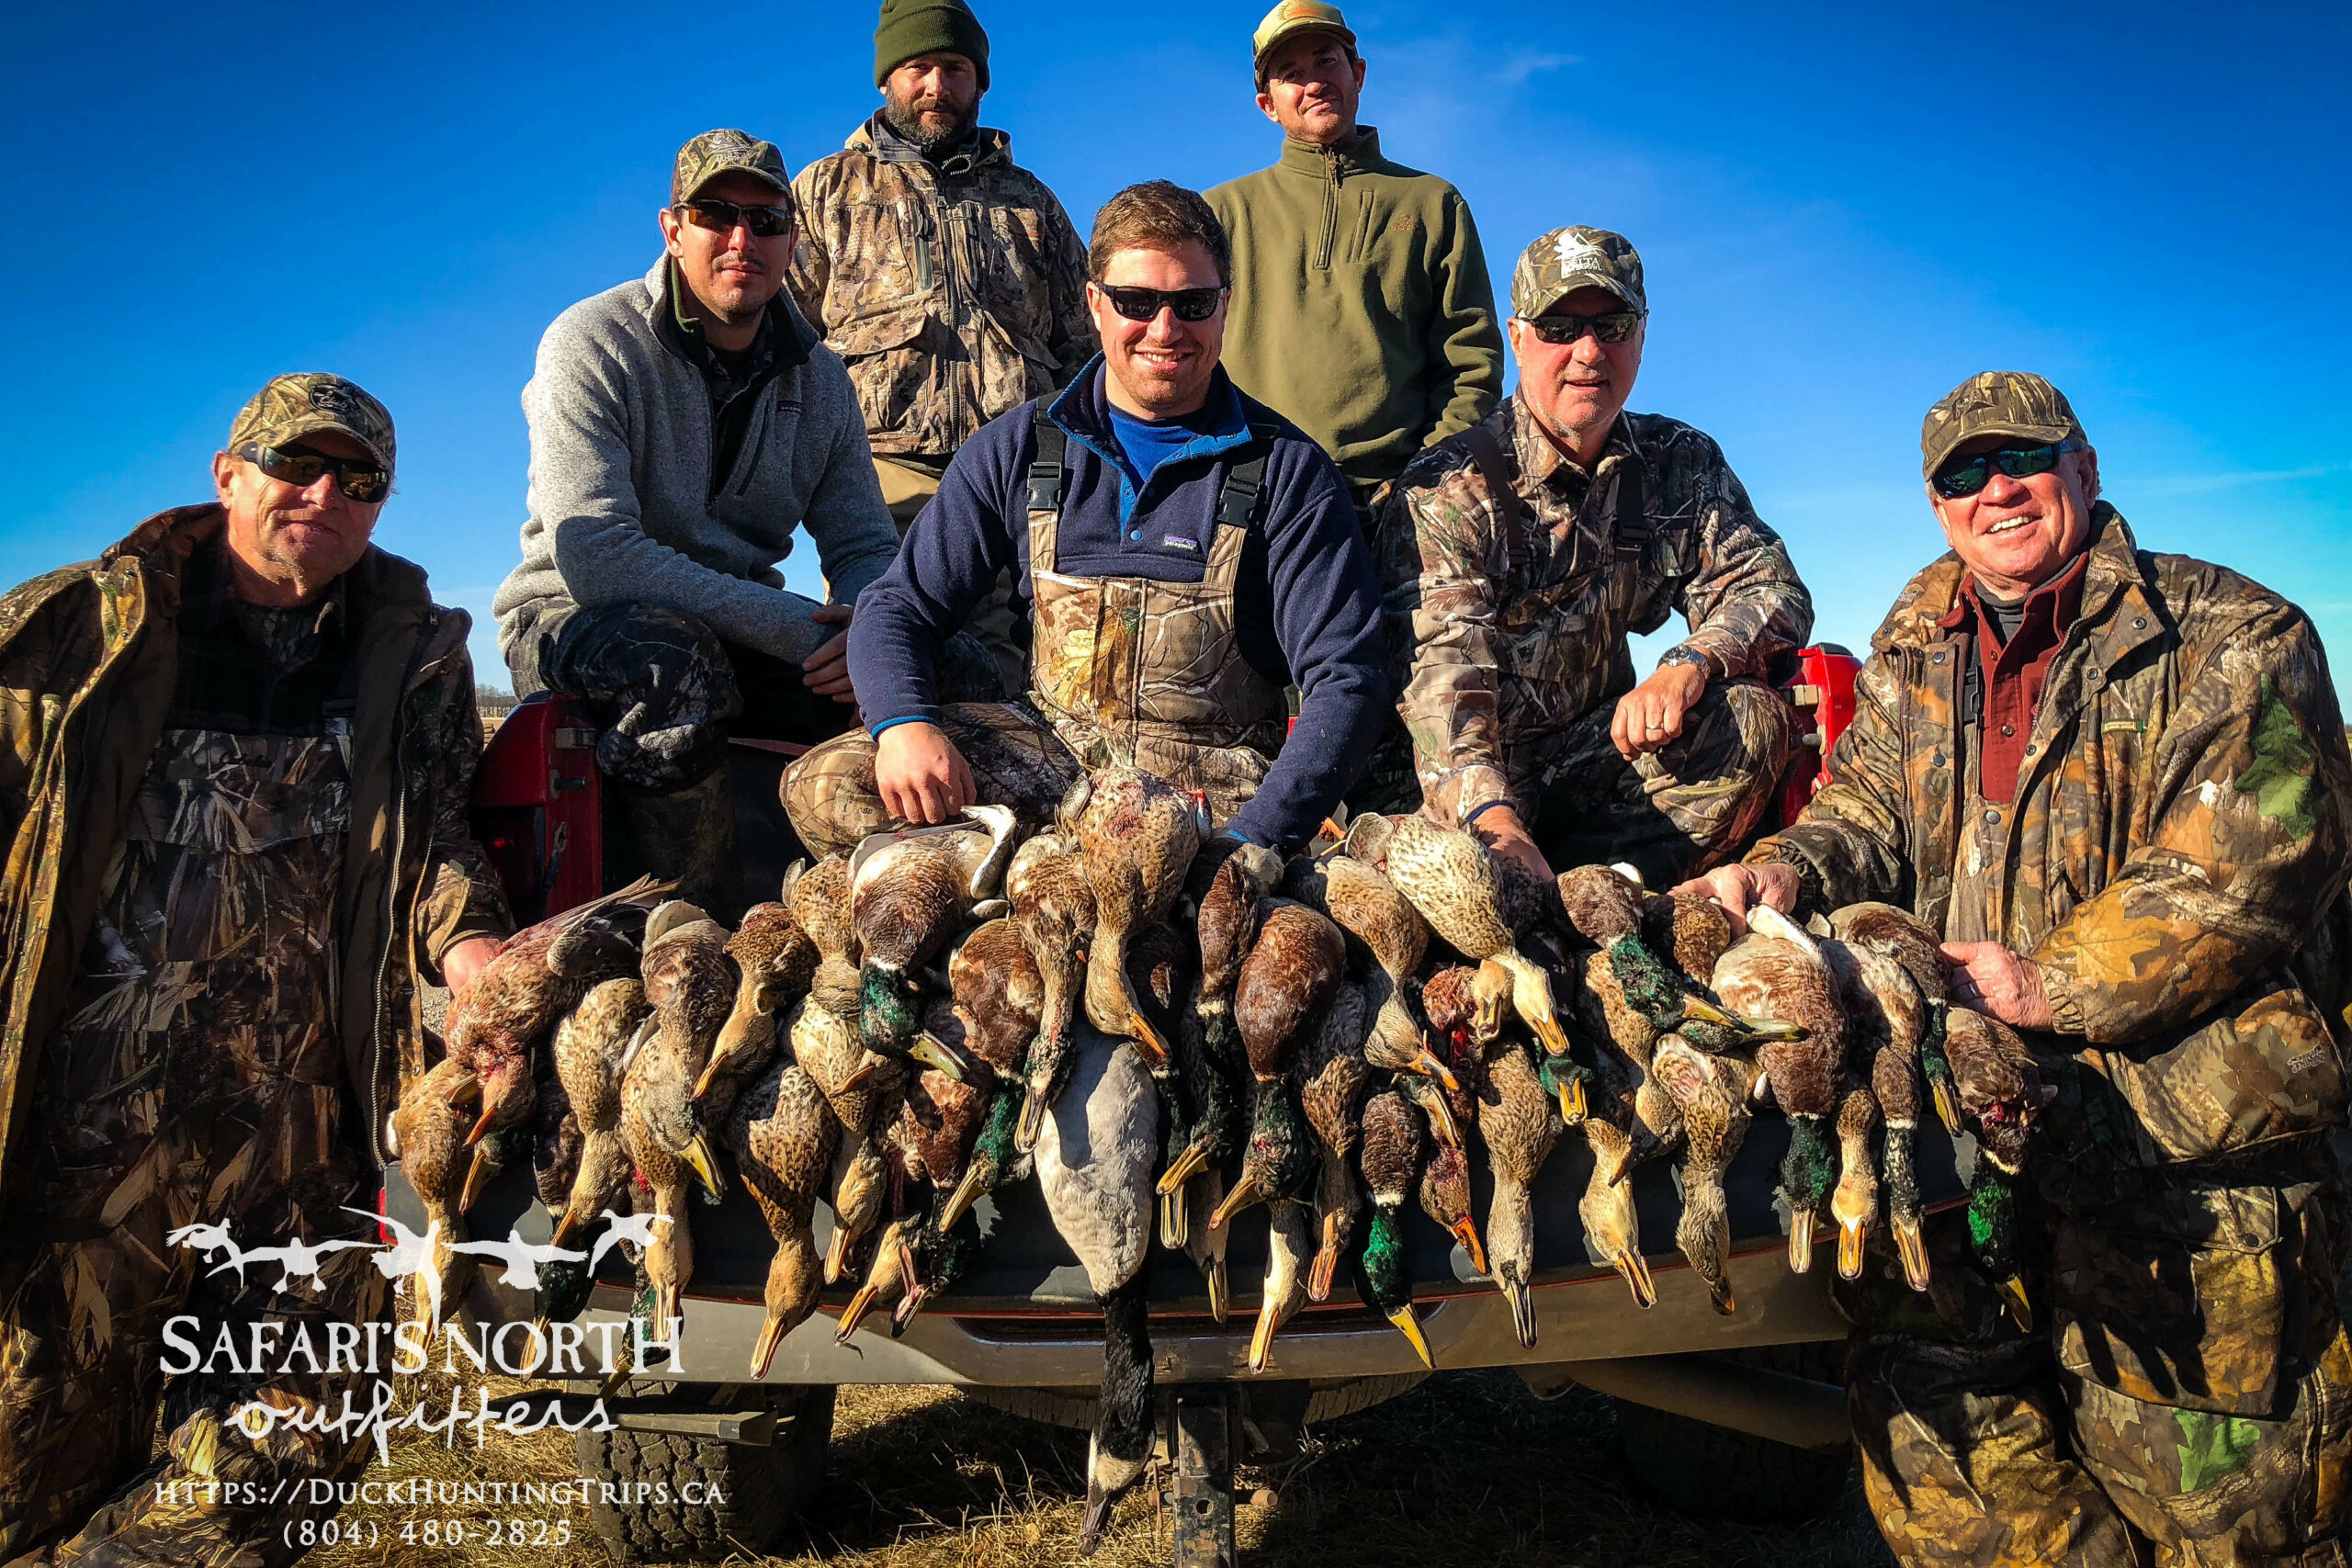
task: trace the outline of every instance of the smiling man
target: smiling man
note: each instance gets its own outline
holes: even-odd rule
[[[1502,349],[1483,251],[1465,200],[1448,182],[1385,158],[1376,130],[1355,118],[1367,68],[1340,8],[1318,0],[1283,0],[1261,21],[1252,39],[1258,107],[1284,136],[1275,165],[1211,189],[1206,197],[1231,236],[1236,280],[1226,365],[1242,389],[1293,419],[1335,457],[1359,503],[1366,506],[1421,447],[1475,424],[1493,409],[1502,389]]]
[[[646,275],[571,307],[546,332],[523,402],[530,428],[529,517],[522,531],[523,558],[494,596],[502,648],[521,694],[547,689],[582,700],[599,728],[597,764],[617,784],[646,869],[681,882],[681,896],[730,919],[744,904],[725,754],[729,734],[808,743],[839,732],[854,720],[844,631],[857,594],[889,564],[897,541],[870,459],[856,394],[841,362],[782,294],[797,215],[778,150],[738,130],[698,135],[677,153],[668,204],[657,213],[664,253]],[[815,542],[833,604],[824,605],[785,590],[778,568],[802,527]]]
[[[1933,1294],[1916,1297],[1881,1259],[1852,1292],[1851,1404],[1873,1515],[1905,1562],[1972,1565],[2032,1562],[2341,1562],[2352,1447],[2352,1345],[2338,1316],[2337,1278],[2352,1239],[2331,1134],[2346,1122],[2345,1052],[2352,1046],[2352,762],[2323,648],[2301,610],[2236,573],[2188,557],[2144,552],[2102,491],[2099,459],[2066,399],[2040,376],[1988,371],[1958,386],[1928,412],[1921,442],[1928,500],[1951,551],[1909,582],[1878,632],[1826,784],[1797,823],[1690,886],[1737,910],[1891,901],[1942,935],[1952,999],[2020,1030],[2057,1095],[2034,1132],[2018,1262],[2037,1329],[2013,1325],[1957,1211],[1927,1218]]]
[[[1581,863],[1631,862],[1659,887],[1737,851],[1769,803],[1793,739],[1792,714],[1764,679],[1776,658],[1802,645],[1812,627],[1812,604],[1778,536],[1758,517],[1716,443],[1694,427],[1663,416],[1624,412],[1641,365],[1648,311],[1640,257],[1622,235],[1573,226],[1542,236],[1522,254],[1513,276],[1510,340],[1521,371],[1518,389],[1493,416],[1418,457],[1399,479],[1380,522],[1380,554],[1404,734],[1391,733],[1361,804],[1460,823],[1545,876]],[[1679,611],[1690,632],[1637,684],[1627,637],[1655,630]]]
[[[164,1320],[192,1314],[207,1334],[245,1321],[314,1338],[385,1318],[385,1281],[359,1248],[375,1232],[344,1207],[375,1203],[384,1112],[424,1065],[419,977],[463,988],[510,928],[503,897],[466,822],[481,742],[463,613],[433,604],[424,571],[371,543],[396,472],[393,424],[382,403],[339,376],[278,376],[244,405],[210,468],[215,499],[153,516],[96,560],[38,577],[0,600],[0,834],[8,845],[0,901],[0,965],[10,978],[0,1039],[0,1562],[42,1563],[281,1561],[306,1482],[351,1474],[369,1455],[358,1435],[316,1428],[364,1388],[297,1361],[235,1384],[176,1385],[157,1446]],[[274,1273],[206,1274],[166,1234],[195,1221],[225,1224],[249,1244],[334,1243],[315,1296],[277,1294]],[[256,1442],[230,1417],[254,1398],[278,1407],[277,1434]],[[224,1483],[236,1487],[201,1507],[173,1502]]]
[[[1329,459],[1293,424],[1238,391],[1219,364],[1231,277],[1225,234],[1201,197],[1163,181],[1121,191],[1099,213],[1090,248],[1089,304],[1103,350],[1060,395],[1033,400],[989,424],[960,451],[889,571],[861,599],[849,652],[868,728],[816,749],[787,773],[786,801],[802,840],[820,854],[888,826],[942,821],[976,799],[1009,803],[1031,829],[1043,824],[1079,768],[1125,760],[1202,795],[1211,817],[1238,837],[1286,850],[1304,842],[1340,797],[1367,752],[1388,696],[1379,645],[1377,585],[1343,485]],[[948,704],[934,675],[940,646],[1001,572],[1011,572],[1035,626],[1025,702]],[[1285,742],[1285,685],[1303,693],[1297,728]]]

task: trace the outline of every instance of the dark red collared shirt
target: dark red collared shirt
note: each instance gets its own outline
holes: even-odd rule
[[[1938,625],[1952,631],[1972,625],[1984,688],[1978,756],[1980,795],[1987,801],[2007,805],[2014,802],[2018,776],[2050,667],[2078,615],[2088,553],[2085,551],[2062,576],[2034,592],[2028,599],[2015,634],[2003,643],[1997,625],[1982,605],[1973,577],[1967,579],[1954,608]]]

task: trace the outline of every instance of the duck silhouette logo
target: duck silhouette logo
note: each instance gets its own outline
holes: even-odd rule
[[[644,1246],[653,1239],[652,1225],[667,1217],[650,1213],[623,1217],[607,1209],[602,1213],[607,1227],[588,1251],[524,1241],[515,1226],[503,1240],[443,1241],[436,1224],[421,1235],[388,1214],[346,1205],[345,1212],[375,1221],[389,1243],[340,1239],[248,1247],[239,1243],[228,1223],[194,1223],[167,1232],[165,1245],[198,1253],[213,1273],[234,1270],[242,1283],[248,1265],[276,1264],[280,1271],[273,1288],[280,1294],[320,1293],[325,1288],[321,1274],[332,1254],[362,1248],[375,1254],[368,1261],[389,1280],[420,1275],[432,1292],[434,1319],[440,1318],[440,1283],[432,1263],[436,1242],[452,1251],[494,1260],[503,1266],[500,1282],[521,1291],[538,1287],[540,1266],[557,1261],[586,1263],[592,1271],[609,1250],[624,1240]]]

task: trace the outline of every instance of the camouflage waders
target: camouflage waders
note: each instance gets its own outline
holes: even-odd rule
[[[1285,694],[1241,657],[1235,634],[1234,592],[1261,462],[1236,464],[1219,497],[1219,522],[1199,583],[1181,583],[1122,577],[1075,578],[1056,570],[1063,432],[1041,419],[1030,479],[1029,557],[1034,600],[1029,695],[1026,704],[951,705],[942,725],[972,766],[978,799],[1012,805],[1027,827],[1041,824],[1080,768],[1127,762],[1203,796],[1213,820],[1225,821],[1255,794],[1283,740],[1287,712]],[[899,824],[883,811],[873,780],[874,739],[857,730],[819,747],[787,771],[782,794],[795,829],[813,854],[850,849],[865,834]]]
[[[57,1562],[286,1563],[301,1553],[281,1537],[299,1505],[244,1506],[209,1483],[255,1483],[261,1496],[353,1472],[368,1455],[357,1436],[300,1432],[281,1423],[258,1441],[228,1419],[250,1400],[289,1413],[368,1401],[359,1376],[301,1371],[240,1375],[224,1366],[164,1378],[164,1321],[193,1314],[191,1338],[208,1352],[225,1323],[247,1348],[251,1323],[304,1324],[323,1359],[329,1325],[362,1325],[386,1317],[390,1287],[362,1247],[326,1253],[315,1293],[277,1293],[281,1265],[259,1258],[232,1269],[166,1236],[189,1224],[223,1224],[242,1248],[375,1238],[372,1226],[343,1205],[371,1206],[373,1192],[334,1022],[339,953],[334,914],[350,813],[343,739],[165,730],[130,814],[107,897],[84,953],[70,1017],[40,1055],[28,1179],[14,1203],[0,1280],[0,1558]],[[161,1397],[166,1453],[150,1461]]]

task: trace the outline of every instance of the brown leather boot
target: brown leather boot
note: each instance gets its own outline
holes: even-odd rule
[[[724,764],[699,783],[663,795],[623,791],[625,811],[646,874],[679,882],[674,897],[697,905],[716,920],[731,927],[741,919],[745,905],[733,796],[727,768]]]

